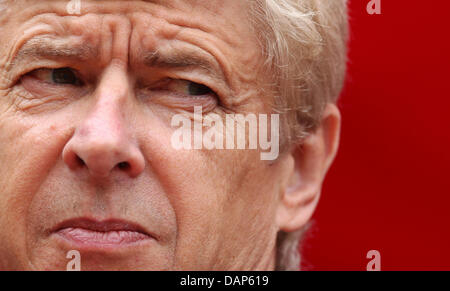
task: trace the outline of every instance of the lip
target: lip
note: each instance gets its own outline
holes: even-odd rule
[[[155,240],[156,238],[141,226],[135,223],[123,220],[115,219],[111,219],[103,221],[99,221],[87,218],[77,218],[64,221],[55,227],[52,232],[56,234],[64,240],[81,248],[98,249],[96,248],[105,249],[127,247],[151,240]]]

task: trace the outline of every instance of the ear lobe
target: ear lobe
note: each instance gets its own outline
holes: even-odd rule
[[[277,214],[277,221],[280,230],[290,232],[300,229],[308,222],[313,214],[319,200],[322,184],[326,174],[334,159],[336,154],[339,142],[340,126],[341,119],[339,111],[334,104],[328,104],[323,113],[321,121],[317,129],[308,136],[302,143],[291,150],[291,156],[294,162],[289,180],[283,190]]]

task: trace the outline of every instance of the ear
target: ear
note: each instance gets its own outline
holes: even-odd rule
[[[338,148],[339,142],[341,118],[340,113],[336,105],[330,103],[326,106],[319,124],[316,130],[308,135],[301,144],[292,148],[290,152],[290,158],[293,162],[289,176],[281,190],[279,205],[277,211],[277,221],[279,229],[286,232],[291,232],[302,228],[310,219],[317,205],[320,195],[322,184],[326,174],[335,157]]]

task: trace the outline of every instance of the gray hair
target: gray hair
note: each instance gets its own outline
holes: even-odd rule
[[[311,132],[317,127],[323,110],[327,103],[335,103],[342,89],[346,71],[348,30],[347,0],[253,0],[250,13],[266,59],[266,66],[268,70],[274,77],[275,81],[273,85],[275,98],[274,109],[284,115],[285,124],[283,136],[287,143],[300,143]],[[289,233],[279,232],[277,239],[277,270],[298,270],[300,266],[300,255],[298,249],[299,240],[306,229],[305,228]]]

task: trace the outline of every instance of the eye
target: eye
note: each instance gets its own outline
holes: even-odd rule
[[[212,93],[212,90],[208,87],[204,85],[192,82],[189,82],[188,86],[188,90],[189,94],[194,96],[205,95]]]
[[[52,80],[54,83],[61,84],[69,84],[73,85],[77,84],[78,79],[74,71],[69,68],[61,68],[59,69],[55,69],[51,70],[51,74]]]
[[[190,81],[184,80],[169,80],[166,86],[166,89],[175,93],[184,95],[195,96],[202,96],[214,94],[214,92],[208,86]]]
[[[77,76],[76,72],[70,68],[58,68],[56,69],[39,69],[32,71],[29,75],[35,78],[40,80],[51,84],[62,85],[71,85],[78,86],[82,84],[81,80]]]

